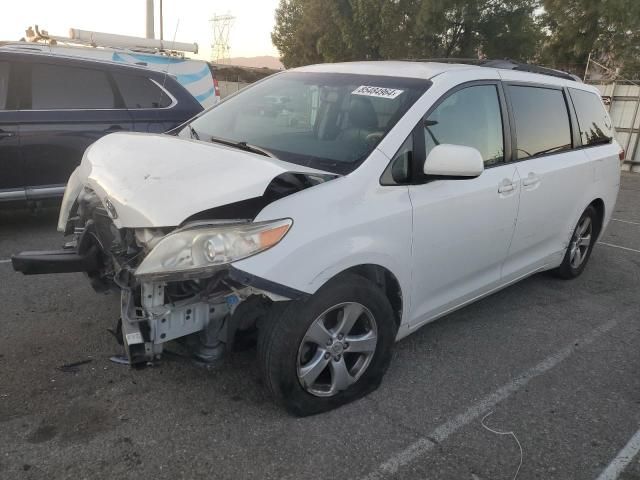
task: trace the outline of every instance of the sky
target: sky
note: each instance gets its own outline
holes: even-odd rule
[[[232,14],[235,18],[229,35],[230,57],[260,56],[265,55],[279,56],[271,41],[270,34],[274,25],[274,14],[279,0],[163,0],[164,40],[173,40],[184,42],[197,42],[200,50],[198,57],[209,60],[213,35],[209,19],[215,14]],[[0,40],[19,40],[28,26],[36,24],[53,35],[68,36],[69,27],[88,30],[145,37],[145,0],[3,0],[0,18]],[[155,34],[159,39],[159,0],[155,0],[156,25]]]

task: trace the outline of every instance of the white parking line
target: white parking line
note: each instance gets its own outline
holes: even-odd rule
[[[378,480],[397,473],[399,469],[426,455],[439,443],[484,414],[527,384],[534,378],[546,373],[568,357],[580,347],[591,343],[605,333],[609,331],[617,325],[617,320],[611,320],[596,328],[581,338],[575,340],[559,351],[551,355],[532,368],[526,371],[513,380],[488,395],[462,413],[436,428],[424,437],[419,439],[381,464],[372,472],[367,475],[363,480]]]
[[[610,220],[634,225],[639,225],[640,227],[640,222],[636,222],[632,221],[619,219],[613,218]]]
[[[12,261],[9,259],[0,259],[0,264],[9,263]]]
[[[640,429],[629,441],[602,473],[600,475],[596,480],[616,480],[626,467],[640,451]]]
[[[640,250],[626,247],[621,246],[604,242],[596,242],[599,244],[607,246],[624,250],[633,252],[640,253]]]

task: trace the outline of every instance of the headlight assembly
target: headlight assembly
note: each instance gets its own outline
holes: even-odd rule
[[[181,229],[169,234],[160,240],[135,271],[135,276],[144,280],[181,279],[202,277],[232,262],[240,260],[266,250],[275,245],[284,237],[293,223],[291,219],[283,219],[275,221],[237,224],[205,225]]]

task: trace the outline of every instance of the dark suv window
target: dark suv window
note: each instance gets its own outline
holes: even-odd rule
[[[114,109],[114,95],[106,73],[99,70],[49,64],[32,64],[32,70],[31,89],[33,110],[66,109]]]
[[[6,62],[0,62],[0,110],[5,110],[7,105],[7,101],[9,78],[9,64]]]
[[[515,120],[517,147],[517,160],[538,155],[553,153],[572,148],[570,122],[563,93],[561,90],[537,87],[517,86],[508,86]]]
[[[503,161],[504,155],[502,120],[497,89],[495,85],[478,85],[468,87],[453,93],[438,105],[425,121],[425,144],[427,157],[433,147],[440,144],[450,144],[466,146],[476,148],[481,154],[486,167]]]
[[[127,109],[134,109],[163,108],[167,107],[171,104],[171,100],[162,89],[147,77],[115,73],[113,77],[122,96]]]
[[[613,135],[612,126],[608,116],[598,95],[593,93],[571,88],[570,93],[576,111],[580,134],[583,145],[591,145],[601,143],[609,143]]]

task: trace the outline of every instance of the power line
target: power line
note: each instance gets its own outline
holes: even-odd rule
[[[229,41],[230,31],[235,17],[229,14],[225,14],[223,15],[214,15],[210,20],[212,26],[213,42],[211,45],[211,61],[217,63],[223,63],[229,59],[230,48]]]

